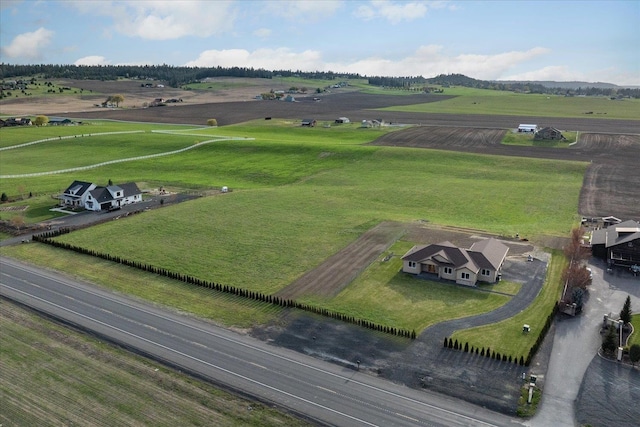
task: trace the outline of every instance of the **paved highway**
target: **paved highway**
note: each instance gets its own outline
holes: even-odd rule
[[[307,417],[318,424],[341,426],[503,426],[523,425],[519,421],[458,400],[423,391],[406,388],[375,377],[328,363],[294,352],[279,348],[194,318],[182,315],[16,261],[0,257],[0,295],[19,302],[144,354],[232,389]]]

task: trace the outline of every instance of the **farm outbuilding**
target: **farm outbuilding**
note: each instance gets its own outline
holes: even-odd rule
[[[302,126],[310,127],[314,127],[317,123],[315,119],[303,119],[301,123]]]
[[[534,136],[534,140],[564,140],[566,139],[558,129],[551,127],[544,127],[536,132]]]
[[[538,131],[538,125],[534,124],[520,124],[518,127],[518,132],[523,132],[534,133]]]
[[[336,125],[337,124],[348,123],[350,123],[350,119],[346,117],[340,117],[335,120]]]

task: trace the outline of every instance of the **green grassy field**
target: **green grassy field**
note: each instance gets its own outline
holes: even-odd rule
[[[262,404],[235,396],[159,364],[39,317],[5,301],[0,301],[0,394],[2,398],[2,409],[0,413],[0,424],[7,426],[59,426],[63,425],[120,426],[152,425],[158,426],[303,426],[307,423]]]
[[[523,94],[504,91],[464,88],[445,88],[443,95],[456,95],[456,97],[438,102],[403,106],[388,107],[380,110],[433,113],[462,114],[507,115],[546,117],[563,117],[637,120],[640,115],[640,99],[611,100],[606,97],[569,97],[554,95],[532,94]]]
[[[0,161],[1,170],[42,172],[87,163],[85,157],[91,155],[91,162],[169,151],[215,137],[241,137],[250,139],[217,141],[180,154],[106,166],[77,173],[2,180],[2,190],[10,194],[61,192],[74,178],[102,184],[135,181],[151,187],[204,188],[227,185],[233,192],[170,206],[59,237],[62,241],[155,265],[204,279],[266,293],[277,292],[360,236],[365,231],[384,220],[407,222],[427,220],[433,223],[478,229],[506,236],[520,235],[534,240],[539,235],[567,236],[576,219],[578,197],[586,163],[476,155],[441,151],[364,145],[391,129],[363,129],[355,125],[301,128],[297,121],[277,120],[253,122],[220,128],[157,127],[172,133],[150,133],[156,126],[131,123],[93,122],[89,125],[59,129],[2,130],[3,144],[16,145],[58,134],[62,130],[71,134],[145,130],[141,133],[65,139],[3,151]],[[455,301],[470,314],[485,312],[505,303],[508,297],[474,291],[459,291],[432,282],[427,286],[374,268],[332,300],[308,302],[390,326],[422,330],[446,310],[448,301]],[[236,326],[241,321],[216,310],[212,317]],[[11,248],[6,253],[21,257],[28,256],[22,248]],[[41,218],[46,208],[40,204],[36,218]],[[379,300],[394,301],[384,308]],[[185,311],[204,312],[196,307]]]
[[[357,317],[420,332],[430,325],[447,320],[488,312],[506,303],[511,298],[501,294],[485,292],[481,290],[454,286],[450,284],[417,279],[410,275],[401,272],[402,264],[401,255],[413,246],[413,242],[399,241],[389,249],[388,253],[397,254],[386,262],[382,261],[387,253],[368,267],[354,282],[333,298],[305,297],[301,301],[328,308],[335,311],[352,313]],[[514,294],[519,290],[519,284],[503,282],[499,284],[483,287],[485,289]]]

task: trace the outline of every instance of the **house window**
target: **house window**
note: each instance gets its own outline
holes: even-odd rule
[[[408,264],[409,268],[415,268],[416,266],[416,262],[412,261],[409,261]]]
[[[449,275],[452,274],[452,268],[450,267],[445,267],[444,269],[444,273]]]
[[[468,279],[466,280],[470,279],[470,274],[468,273],[463,272],[462,274],[461,272],[461,278],[464,279]]]
[[[482,275],[485,276],[490,276],[490,270],[486,269],[482,269],[481,272]]]

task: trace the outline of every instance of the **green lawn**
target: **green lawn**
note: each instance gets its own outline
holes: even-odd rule
[[[215,321],[228,326],[240,328],[247,328],[273,320],[281,313],[281,307],[236,297],[232,295],[190,285],[138,270],[89,256],[86,256],[36,243],[0,248],[0,254],[9,256],[44,267],[63,272],[81,280],[88,281],[123,294],[130,295],[177,310],[193,314],[199,317]]]
[[[567,260],[560,251],[554,251],[547,272],[547,276],[542,290],[535,300],[529,307],[512,318],[493,324],[465,330],[457,331],[452,335],[452,339],[462,343],[468,342],[469,346],[489,348],[504,355],[512,355],[517,361],[522,355],[526,360],[530,347],[531,349],[561,293],[562,287],[561,277],[563,268],[567,265]],[[523,334],[522,328],[525,323],[531,326],[531,333]]]
[[[404,106],[397,106],[380,109],[384,111],[398,111],[432,113],[464,114],[507,115],[547,117],[563,117],[637,120],[640,115],[640,99],[611,100],[606,97],[568,97],[556,95],[532,94],[526,94],[484,89],[458,88],[445,88],[443,95],[456,95],[456,97],[437,102]]]
[[[631,323],[634,329],[634,331],[628,342],[628,347],[630,347],[635,344],[640,345],[640,314],[632,315],[632,319]]]
[[[506,303],[511,297],[502,295],[440,282],[422,280],[401,272],[402,264],[401,256],[414,245],[410,242],[400,241],[391,247],[388,252],[395,254],[390,260],[383,262],[385,254],[367,268],[357,279],[334,298],[305,297],[299,300],[306,302],[379,323],[415,331],[419,333],[430,325],[447,320],[488,312]],[[504,283],[498,290],[513,292],[517,292],[518,285]]]

